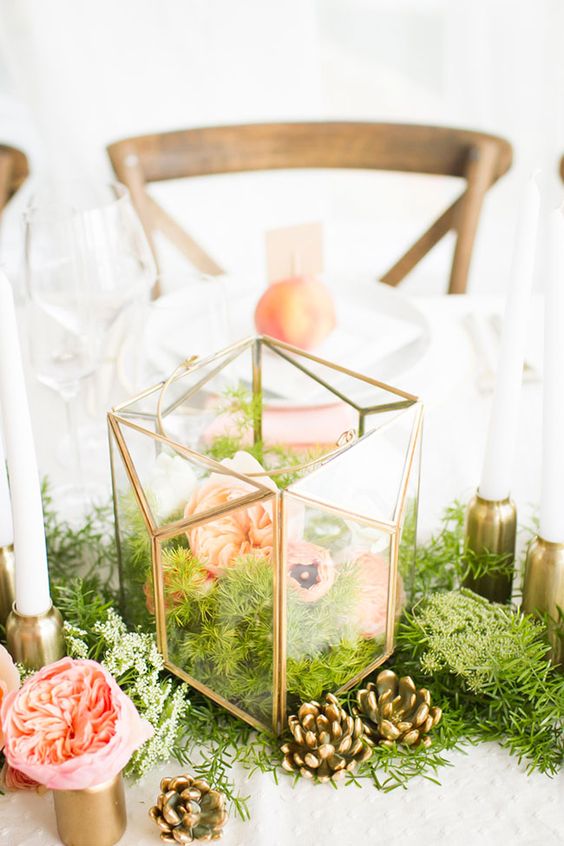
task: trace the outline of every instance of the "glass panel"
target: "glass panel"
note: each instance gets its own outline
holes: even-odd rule
[[[124,403],[118,404],[112,409],[124,417],[131,418],[142,424],[142,421],[146,419],[154,422],[156,405],[161,386],[161,383],[153,385],[146,384],[144,391],[138,397]]]
[[[232,457],[238,448],[248,451],[267,469],[281,471],[270,474],[279,487],[286,487],[299,471],[292,468],[316,459],[335,448],[342,435],[352,429],[356,431],[358,423],[358,412],[326,390],[316,405],[309,402],[309,394],[314,382],[266,347],[261,347],[261,383],[254,399],[252,389],[252,356],[250,351],[238,358],[238,365],[244,364],[248,371],[239,370],[237,379],[215,406],[215,417],[204,430],[199,447],[215,458]],[[299,390],[292,400],[284,392],[297,376]]]
[[[386,433],[386,438],[403,450],[407,450],[413,429],[418,422],[421,412],[421,402],[416,402],[401,409],[383,410],[367,413],[364,417],[364,429],[366,433],[377,430],[390,429],[390,434]]]
[[[164,428],[170,437],[190,447],[206,449],[215,420],[234,404],[245,390],[252,391],[252,350],[249,345],[238,352],[220,356],[191,370],[167,387],[162,406]],[[226,430],[224,434],[234,433]],[[238,427],[233,431],[238,433]]]
[[[260,472],[261,468],[249,455],[242,454],[235,460],[226,459],[221,463],[201,457],[187,455],[170,444],[152,437],[149,430],[141,432],[133,428],[125,422],[118,422],[118,426],[148,505],[155,526],[163,526],[179,520],[199,517],[217,508],[219,504],[233,503],[253,495],[260,497],[268,488],[264,488],[261,476],[245,480],[234,477],[234,473],[245,476],[246,472]],[[209,481],[205,487],[201,485],[205,479]]]
[[[416,447],[402,511],[400,518],[399,570],[403,580],[408,598],[411,604],[415,600],[414,591],[416,559],[418,506],[420,475],[421,451],[421,439]]]
[[[122,612],[125,619],[132,626],[141,626],[143,630],[155,632],[153,591],[150,578],[151,564],[151,536],[139,507],[119,449],[112,433],[110,439],[114,497],[117,518],[116,529],[118,545]]]
[[[170,437],[192,448],[198,447],[208,428],[219,412],[220,407],[226,405],[226,400],[243,385],[251,387],[252,369],[251,346],[242,347],[217,356],[211,360],[205,359],[180,375],[176,380],[166,387],[162,402],[161,410],[164,429]],[[147,428],[155,428],[161,385],[157,385],[152,391],[138,399],[119,407],[118,412],[121,416],[129,418],[141,423],[148,420],[152,425]]]
[[[266,725],[272,725],[274,657],[273,653],[274,599],[273,595],[274,525],[273,510],[276,506],[276,495],[246,508],[236,508],[217,518],[211,517],[201,524],[162,543],[162,574],[169,662],[192,678]]]
[[[335,691],[363,672],[385,653],[390,569],[390,534],[358,522],[353,518],[338,516],[322,507],[305,505],[286,491],[284,536],[287,579],[287,657],[286,662],[288,705],[291,709],[301,700],[318,699],[327,691]]]
[[[370,432],[330,461],[292,484],[290,490],[325,504],[357,514],[367,519],[390,523],[395,519],[398,501],[405,472],[409,446],[413,431],[415,417],[413,410],[419,411],[419,404],[411,408],[385,415],[386,421],[377,429]]]
[[[218,378],[207,384],[174,412],[174,416],[189,414],[195,415],[199,422],[203,422],[198,431],[198,449],[217,459],[231,458],[239,448],[253,450],[255,421],[260,418],[260,394],[253,398],[253,347],[248,347],[225,367]]]
[[[349,430],[358,431],[358,414],[356,410],[333,393],[317,383],[267,346],[262,346],[262,388],[263,408],[262,431],[265,444],[276,444],[304,451],[309,450],[327,451],[335,448],[338,441]]]
[[[285,395],[291,397],[304,396],[301,386],[305,384],[304,379],[308,378],[306,399],[312,403],[320,401],[327,391],[332,391],[335,398],[340,398],[351,403],[364,410],[376,407],[408,402],[401,394],[387,384],[380,387],[359,375],[350,375],[341,371],[330,363],[321,363],[311,360],[306,356],[277,347],[273,344],[270,348],[279,357],[292,363],[298,372],[293,376],[294,381],[285,387]],[[310,374],[309,378],[297,376],[301,369]]]

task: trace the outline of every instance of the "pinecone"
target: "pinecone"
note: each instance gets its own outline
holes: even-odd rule
[[[375,683],[368,683],[367,688],[357,691],[357,706],[353,713],[362,720],[367,742],[373,745],[391,747],[396,743],[414,747],[419,745],[430,746],[432,741],[428,733],[441,720],[442,710],[438,707],[431,707],[431,697],[428,689],[417,690],[411,677],[407,676],[400,678],[391,670],[383,670],[378,675]]]
[[[291,772],[300,772],[302,776],[322,782],[335,781],[343,777],[345,771],[353,771],[359,762],[367,760],[371,754],[371,748],[364,743],[364,733],[361,719],[352,717],[345,712],[334,695],[328,693],[324,705],[314,701],[302,704],[297,715],[289,716],[288,727],[294,738],[280,748],[284,754],[283,768]]]
[[[182,775],[174,778],[163,778],[160,784],[160,793],[157,799],[157,804],[149,810],[149,815],[161,830],[160,838],[163,842],[173,844],[186,844],[198,840],[218,840],[222,835],[222,830],[227,818],[225,807],[225,798],[223,794],[210,788],[204,779],[194,779],[187,775]]]

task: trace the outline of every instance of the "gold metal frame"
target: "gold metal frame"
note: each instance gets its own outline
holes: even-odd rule
[[[423,408],[417,397],[387,384],[271,338],[259,336],[241,341],[203,359],[187,358],[168,378],[112,409],[108,415],[116,529],[120,532],[115,453],[117,449],[151,541],[156,632],[158,645],[168,669],[233,714],[259,729],[272,729],[279,734],[284,727],[286,715],[286,598],[286,552],[284,538],[287,499],[291,499],[376,529],[389,536],[389,570],[387,620],[383,652],[369,665],[340,688],[338,693],[348,690],[385,661],[393,651],[396,623],[395,614],[401,528],[405,514],[409,485],[422,428]],[[315,465],[312,474],[376,432],[365,433],[365,420],[378,414],[414,408],[415,413],[392,517],[389,521],[373,519],[325,502],[292,488],[275,493],[257,478],[244,476],[168,436],[162,421],[242,353],[251,349],[251,384],[254,397],[261,394],[263,348],[267,348],[358,412],[358,438],[325,455]],[[237,507],[267,501],[273,501],[273,531],[276,542],[273,554],[273,655],[272,682],[272,726],[266,725],[195,678],[170,660],[167,642],[161,556],[162,544],[168,539]],[[235,503],[162,525],[157,524],[124,436],[125,429],[134,431],[170,448],[199,465],[243,480],[254,489]],[[364,406],[314,372],[307,363],[317,364],[393,395],[398,399]],[[197,371],[211,367],[210,371],[163,409],[164,392],[168,386]],[[158,394],[157,410],[153,413],[134,408],[138,403]],[[262,414],[259,409],[253,421],[253,438],[256,443],[262,436]],[[119,581],[124,585],[120,546],[118,542]]]

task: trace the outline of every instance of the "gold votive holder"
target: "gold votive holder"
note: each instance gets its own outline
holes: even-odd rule
[[[62,842],[67,846],[114,846],[122,837],[126,829],[127,821],[125,794],[121,771],[112,779],[94,787],[78,790],[53,790],[54,805],[58,832]]]
[[[466,549],[472,551],[478,558],[488,553],[504,556],[506,565],[503,572],[491,572],[476,578],[470,575],[464,579],[463,586],[493,602],[506,603],[511,602],[513,577],[513,570],[506,572],[514,562],[517,530],[517,517],[515,505],[510,498],[499,500],[486,500],[477,493],[468,505],[466,517],[465,532]]]
[[[550,657],[553,663],[564,666],[564,633],[562,623],[559,619],[559,608],[564,613],[564,543],[552,543],[537,535],[530,545],[526,560],[523,590],[522,611],[526,613],[548,614],[548,635],[551,646]]]
[[[15,662],[23,664],[27,669],[37,670],[64,657],[65,653],[65,645],[63,629],[63,621],[60,613],[53,605],[44,613],[37,615],[24,615],[18,612],[14,603],[6,622],[6,634],[7,648]]]
[[[12,609],[15,599],[15,563],[14,548],[12,544],[5,546],[0,546],[0,625],[5,626],[8,617]]]

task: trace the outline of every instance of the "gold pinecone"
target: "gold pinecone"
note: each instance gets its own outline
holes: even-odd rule
[[[417,689],[411,677],[407,676],[400,678],[391,670],[382,670],[377,677],[375,684],[370,682],[366,688],[357,691],[357,706],[354,710],[355,715],[362,720],[367,741],[372,745],[391,747],[396,743],[414,747],[419,745],[430,746],[432,741],[428,733],[441,720],[442,710],[438,707],[431,707],[431,696],[427,689]]]
[[[345,771],[353,771],[359,762],[367,760],[371,754],[371,748],[365,744],[363,726],[360,717],[355,719],[343,710],[334,694],[327,694],[325,703],[321,704],[314,701],[302,704],[297,715],[289,716],[288,727],[294,738],[280,748],[284,754],[283,767],[290,772],[300,772],[302,776],[322,782],[335,781],[343,777]]]
[[[162,779],[157,804],[149,810],[149,815],[161,830],[160,838],[163,842],[173,844],[186,844],[198,840],[218,840],[222,835],[227,816],[224,795],[218,791],[211,789],[205,780],[192,778],[186,774],[175,777]]]

